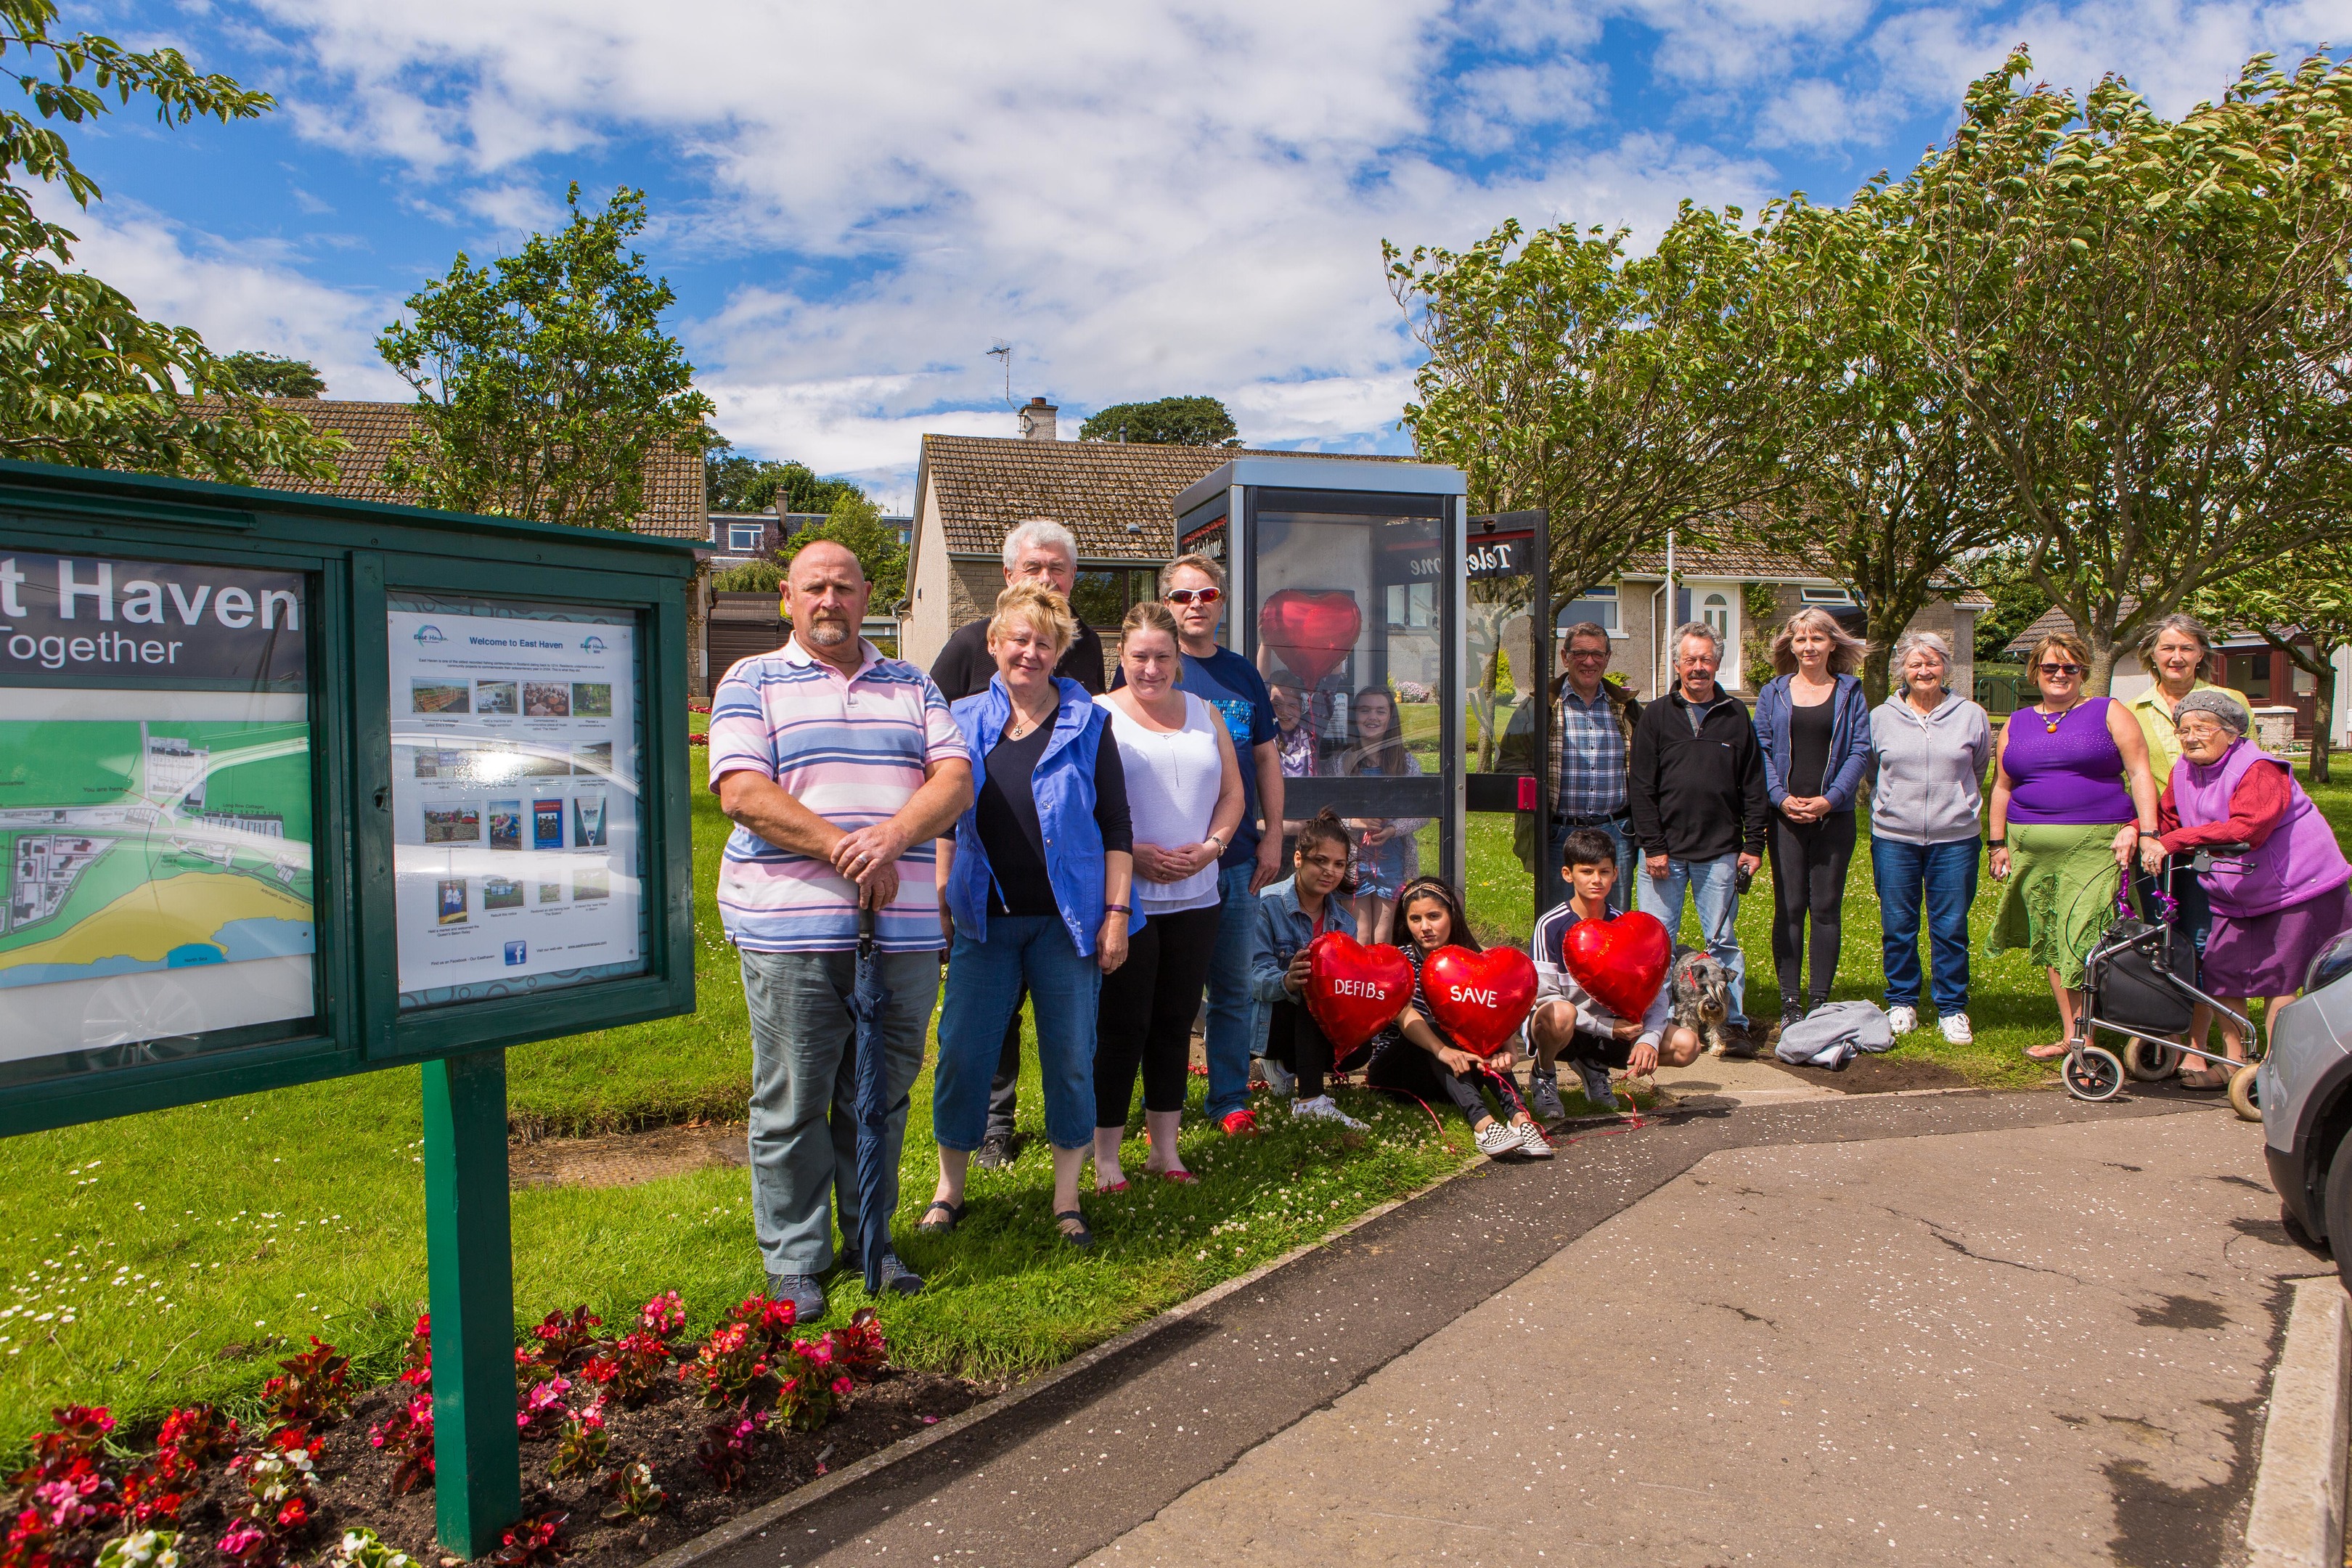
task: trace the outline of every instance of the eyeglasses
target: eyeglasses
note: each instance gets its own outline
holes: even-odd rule
[[[2061,676],[2075,676],[2084,673],[2084,667],[2076,664],[2069,663],[2045,663],[2037,666],[2039,672],[2045,675]]]
[[[1163,597],[1168,603],[1181,607],[1189,605],[1196,602],[1205,606],[1220,602],[1223,595],[1221,589],[1213,586],[1197,589],[1176,588],[1167,591]]]
[[[1568,653],[1570,658],[1579,659],[1606,659],[1611,657],[1611,650],[1607,648],[1592,649],[1570,648]]]

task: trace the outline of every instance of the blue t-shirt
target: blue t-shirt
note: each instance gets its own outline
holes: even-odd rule
[[[1274,741],[1278,735],[1267,686],[1261,673],[1239,655],[1221,647],[1205,659],[1184,652],[1181,689],[1205,701],[1222,714],[1234,744],[1244,788],[1244,816],[1219,863],[1223,869],[1253,863],[1262,837],[1256,826],[1261,814],[1253,747]],[[1111,682],[1113,690],[1124,686],[1123,672],[1114,668]]]

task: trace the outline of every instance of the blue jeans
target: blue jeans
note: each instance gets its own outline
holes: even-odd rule
[[[1221,917],[1207,982],[1208,1013],[1205,1046],[1208,1071],[1207,1119],[1214,1125],[1233,1111],[1247,1109],[1250,1058],[1258,1046],[1250,1034],[1255,1010],[1248,986],[1255,932],[1256,897],[1250,889],[1254,862],[1220,870]]]
[[[1977,890],[1982,846],[1976,837],[1921,846],[1872,835],[1871,848],[1874,886],[1881,908],[1885,996],[1888,1006],[1916,1006],[1920,996],[1919,926],[1924,903],[1932,956],[1932,999],[1939,1017],[1966,1013],[1969,983],[1969,911]]]
[[[860,1214],[856,1171],[856,1055],[850,1005],[856,965],[854,952],[773,953],[745,951],[739,954],[754,1051],[748,1132],[756,1238],[769,1274],[814,1276],[835,1261],[826,1199],[831,1191],[843,1235],[855,1248]],[[881,1027],[891,1108],[885,1135],[886,1205],[896,1211],[898,1175],[912,1085],[919,1073],[928,1027],[939,990],[937,952],[877,953],[880,977],[892,996]]]
[[[1095,957],[1079,955],[1059,916],[1015,917],[992,914],[986,942],[974,941],[960,928],[954,939],[941,1013],[933,1106],[935,1139],[942,1148],[971,1152],[986,1136],[992,1079],[997,1068],[1007,1023],[1016,1015],[1024,985],[1033,1001],[1048,1137],[1056,1147],[1069,1149],[1089,1145],[1094,1129],[1093,1057],[1100,969]]]
[[[1663,921],[1677,940],[1682,926],[1685,889],[1696,907],[1702,935],[1709,951],[1725,965],[1729,973],[1730,1014],[1726,1026],[1744,1028],[1748,1021],[1744,1007],[1745,960],[1736,934],[1738,895],[1736,889],[1737,853],[1700,861],[1670,858],[1664,877],[1641,876],[1639,908]]]
[[[1612,912],[1622,912],[1633,907],[1634,885],[1640,857],[1626,819],[1620,819],[1588,826],[1608,836],[1616,846],[1618,876],[1606,904]],[[1567,836],[1577,829],[1554,821],[1550,850],[1554,868],[1560,867]]]

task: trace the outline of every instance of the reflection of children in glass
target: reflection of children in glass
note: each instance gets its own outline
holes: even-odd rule
[[[1357,848],[1359,941],[1387,942],[1391,939],[1397,889],[1419,872],[1414,836],[1427,818],[1349,818]],[[1367,686],[1357,692],[1349,709],[1347,746],[1333,759],[1330,776],[1418,777],[1420,764],[1405,749],[1395,698],[1385,686]]]
[[[1299,683],[1288,676],[1276,676],[1269,681],[1270,700],[1277,728],[1276,741],[1282,773],[1286,777],[1310,777],[1317,773],[1318,726],[1308,721],[1307,699]],[[1295,833],[1296,825],[1286,825]]]

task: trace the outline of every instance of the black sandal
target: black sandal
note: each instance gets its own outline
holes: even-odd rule
[[[933,1200],[916,1226],[917,1231],[929,1236],[943,1237],[952,1232],[964,1217],[968,1205],[951,1205],[941,1200]],[[930,1217],[935,1212],[946,1215],[946,1224],[934,1223]]]
[[[1083,1248],[1094,1245],[1094,1238],[1082,1213],[1075,1209],[1068,1211],[1057,1211],[1054,1216],[1059,1227],[1061,1222],[1075,1222],[1076,1229],[1061,1226],[1059,1232],[1063,1238],[1072,1246]]]

